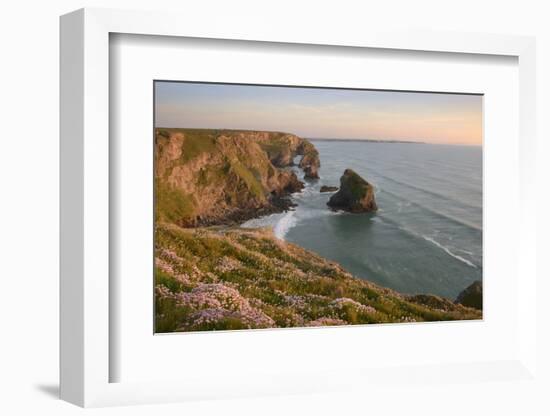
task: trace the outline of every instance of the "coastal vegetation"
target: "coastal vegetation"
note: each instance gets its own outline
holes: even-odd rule
[[[236,227],[182,228],[173,224],[161,223],[156,226],[155,270],[156,288],[156,331],[161,332],[336,325],[405,322],[440,321],[462,319],[480,319],[480,311],[457,304],[436,296],[410,297],[355,277],[338,265],[298,246],[276,239],[269,229],[245,229]]]

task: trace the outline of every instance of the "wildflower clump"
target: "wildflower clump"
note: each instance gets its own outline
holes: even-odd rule
[[[332,326],[359,324],[467,319],[480,319],[481,311],[450,302],[445,302],[430,296],[408,297],[353,276],[339,265],[295,245],[277,240],[268,229],[245,229],[234,227],[189,229],[159,222],[156,229],[155,266],[156,332],[252,329],[287,327]]]

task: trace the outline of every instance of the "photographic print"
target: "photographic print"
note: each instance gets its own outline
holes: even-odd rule
[[[154,236],[155,242],[154,263],[155,333],[426,322],[482,319],[482,167],[483,95],[467,94],[162,81],[154,81]]]

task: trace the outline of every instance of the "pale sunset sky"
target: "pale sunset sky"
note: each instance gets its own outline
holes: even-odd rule
[[[445,94],[359,90],[329,89],[173,82],[156,81],[155,86],[155,127],[206,128],[281,131],[295,134],[306,138],[364,139],[419,141],[431,143],[482,145],[482,95]]]

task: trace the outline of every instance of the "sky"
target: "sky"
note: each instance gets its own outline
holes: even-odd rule
[[[291,133],[307,138],[362,139],[420,141],[430,143],[482,145],[482,95],[444,94],[366,90],[333,89],[174,82],[156,81],[155,86],[155,127],[238,129],[276,131]]]

